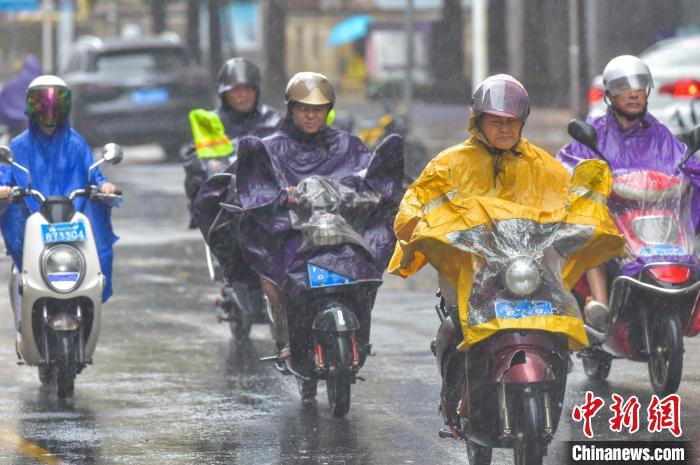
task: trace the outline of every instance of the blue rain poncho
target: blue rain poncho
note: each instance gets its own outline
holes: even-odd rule
[[[32,188],[39,191],[45,196],[67,196],[74,190],[87,187],[88,181],[88,168],[94,161],[90,148],[80,135],[67,124],[60,126],[53,135],[47,136],[34,122],[30,122],[29,128],[13,140],[10,146],[16,162],[28,169],[31,174]],[[111,277],[112,273],[113,245],[118,238],[113,232],[111,222],[111,207],[99,201],[90,201],[83,197],[79,197],[74,200],[75,211],[82,211],[90,220],[94,234],[102,271],[107,279],[103,293],[103,302],[112,295]],[[3,213],[0,225],[8,252],[18,269],[22,270],[22,261],[24,230],[28,212],[33,213],[39,210],[39,203],[31,197],[25,197],[21,204],[13,203]],[[0,185],[27,188],[27,175],[14,166],[0,166]],[[88,183],[100,186],[108,180],[97,167],[91,175]]]

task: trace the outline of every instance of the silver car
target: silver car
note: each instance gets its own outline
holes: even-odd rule
[[[669,39],[659,42],[638,55],[649,67],[654,80],[654,86],[649,97],[648,108],[650,113],[670,128],[674,134],[681,136],[700,121],[700,35]],[[598,116],[605,113],[607,106],[605,99],[602,74],[593,79],[588,95],[589,107],[588,117]]]

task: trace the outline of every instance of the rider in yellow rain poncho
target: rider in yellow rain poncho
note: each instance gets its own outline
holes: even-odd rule
[[[514,329],[533,329],[567,334],[571,350],[589,344],[578,307],[574,304],[549,315],[520,318],[498,318],[495,311],[469,319],[471,293],[475,272],[484,265],[484,258],[461,247],[456,239],[459,234],[481,228],[488,231],[503,220],[520,219],[543,224],[581,225],[587,232],[577,246],[560,258],[564,286],[569,290],[586,270],[617,255],[623,246],[623,241],[609,215],[606,204],[612,181],[607,165],[602,161],[593,160],[579,167],[572,178],[558,160],[520,136],[529,112],[529,98],[523,86],[509,75],[496,75],[488,78],[477,88],[472,103],[472,114],[469,124],[471,138],[442,152],[429,163],[420,176],[407,190],[395,221],[395,232],[398,242],[389,266],[390,272],[407,278],[429,262],[438,272],[443,296],[448,306],[457,306],[463,338],[457,347],[463,351],[501,330]]]

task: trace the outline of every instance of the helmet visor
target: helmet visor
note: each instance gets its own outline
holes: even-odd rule
[[[26,108],[26,113],[30,118],[39,123],[46,126],[51,127],[61,124],[67,121],[70,110],[71,100],[71,94],[69,89],[61,87],[36,87],[28,90]]]
[[[529,99],[527,93],[519,86],[515,83],[503,80],[491,80],[483,83],[474,95],[472,105],[474,113],[487,113],[518,118],[524,122],[527,118],[529,111]]]
[[[621,93],[632,90],[647,89],[653,87],[653,82],[649,74],[636,74],[634,75],[628,75],[613,79],[606,83],[606,88],[612,97]]]

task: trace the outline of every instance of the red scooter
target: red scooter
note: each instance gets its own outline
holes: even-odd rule
[[[490,465],[493,448],[513,448],[515,465],[540,465],[557,428],[562,409],[568,372],[571,338],[586,340],[577,301],[564,284],[562,274],[565,264],[573,264],[595,241],[609,242],[613,250],[619,243],[619,236],[600,232],[596,226],[576,224],[568,217],[548,217],[545,212],[532,216],[521,216],[524,206],[497,199],[482,198],[480,204],[490,217],[490,222],[464,230],[446,233],[446,244],[454,247],[455,256],[465,252],[470,254],[473,271],[466,323],[468,330],[489,331],[489,335],[470,346],[466,352],[456,350],[463,338],[457,307],[447,308],[444,297],[436,308],[441,321],[437,335],[431,346],[443,379],[440,408],[447,427],[440,430],[440,436],[466,440],[470,465]],[[573,188],[569,198],[571,204],[584,196],[578,195]],[[513,212],[513,218],[503,217],[507,211]],[[548,218],[536,221],[531,217]]]
[[[664,395],[676,392],[680,384],[683,364],[683,336],[693,336],[700,332],[700,264],[694,255],[694,230],[691,218],[691,192],[689,180],[677,169],[675,175],[649,170],[638,170],[613,174],[613,190],[608,206],[618,228],[626,240],[626,256],[614,264],[609,264],[610,314],[605,322],[594,325],[591,321],[586,321],[591,347],[577,354],[582,359],[585,372],[591,379],[602,380],[608,378],[613,358],[619,358],[647,363],[651,383],[655,394]],[[595,130],[585,123],[578,122],[586,131],[570,132],[571,136],[597,152]],[[590,294],[587,283],[581,282],[576,288],[579,299]],[[695,150],[691,148],[680,166],[690,157]],[[690,147],[698,148],[692,141]]]

